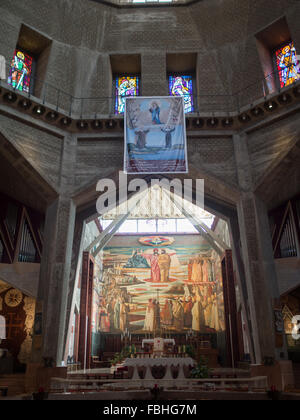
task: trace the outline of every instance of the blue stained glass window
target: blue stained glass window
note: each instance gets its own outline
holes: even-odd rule
[[[280,48],[275,52],[276,60],[276,65],[278,72],[280,83],[281,88],[288,86],[300,79],[300,66],[297,57],[295,48],[293,42],[290,42]]]
[[[193,80],[191,75],[169,75],[169,96],[180,96],[184,98],[184,109],[185,113],[189,113],[194,111],[193,85]]]
[[[28,93],[29,93],[31,80],[33,62],[33,58],[27,54],[26,54],[19,50],[15,50],[14,57],[11,64],[10,71],[8,79],[8,84],[12,86],[14,89]]]
[[[115,114],[123,114],[125,110],[125,98],[139,95],[139,76],[122,76],[116,78],[115,104]]]

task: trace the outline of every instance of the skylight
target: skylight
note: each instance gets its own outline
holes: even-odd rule
[[[117,233],[145,234],[146,233],[157,234],[168,233],[195,234],[199,233],[197,230],[189,220],[185,218],[178,218],[176,219],[128,219],[122,224]],[[206,218],[201,220],[201,222],[206,224],[210,229],[211,227],[215,216],[211,216],[211,219]],[[104,229],[108,227],[114,220],[100,219],[100,222],[103,228]]]

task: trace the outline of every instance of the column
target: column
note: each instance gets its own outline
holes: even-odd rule
[[[245,271],[245,280],[248,297],[248,308],[251,320],[251,331],[254,345],[255,361],[259,364],[263,362],[266,357],[270,357],[278,360],[281,356],[286,356],[286,348],[283,339],[281,347],[276,340],[274,317],[274,308],[275,302],[279,300],[279,291],[272,246],[266,203],[254,192],[255,188],[252,178],[252,170],[247,145],[247,137],[245,133],[240,136],[234,136],[234,143],[238,177],[241,191],[240,200],[237,206],[239,227],[241,239],[242,254]]]
[[[91,322],[92,312],[92,304],[93,284],[94,264],[88,252],[84,252],[82,262],[81,290],[80,303],[80,316],[79,339],[79,344],[78,359],[81,363],[81,369],[89,369],[90,367],[91,350],[92,346],[91,340],[92,328]]]
[[[64,343],[69,285],[73,241],[76,211],[76,207],[71,197],[73,192],[74,182],[74,164],[76,160],[76,148],[77,142],[76,138],[71,135],[64,138],[62,150],[62,163],[61,168],[59,193],[57,199],[49,205],[46,214],[44,237],[44,244],[41,264],[38,297],[37,312],[41,312],[42,324],[42,336],[33,338],[33,344],[32,361],[37,362],[41,362],[44,357],[52,359],[53,365],[60,366],[63,360],[64,354]],[[39,346],[39,341],[42,338],[42,342]]]
[[[275,336],[274,309],[280,296],[278,286],[277,276],[274,262],[267,210],[265,205],[254,193],[244,193],[238,207],[238,215],[241,234],[242,250],[245,267],[245,273],[248,292],[248,302],[251,320],[252,332],[257,363],[262,363],[265,357],[272,357],[279,360],[282,352],[286,356],[286,348],[282,339],[282,345],[275,346],[276,334]]]
[[[66,321],[66,327],[64,341],[65,339],[65,351],[64,358],[66,361],[68,354],[68,339],[71,333],[72,323],[72,319],[74,315],[77,291],[78,287],[78,282],[82,261],[83,250],[83,246],[85,230],[86,223],[84,219],[84,215],[80,214],[79,216],[77,213],[76,217],[74,233],[72,252],[71,264],[69,284],[68,291],[68,297]]]

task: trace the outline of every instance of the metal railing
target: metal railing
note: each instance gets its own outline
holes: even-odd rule
[[[109,96],[80,98],[66,92],[53,84],[35,77],[31,78],[29,92],[22,91],[8,84],[8,77],[10,74],[11,68],[10,64],[6,62],[5,66],[6,72],[5,80],[0,74],[0,86],[14,90],[27,98],[31,98],[36,100],[42,104],[47,104],[47,106],[72,118],[79,119],[91,119],[105,117],[110,117],[120,115],[115,113],[115,106],[116,96]],[[242,112],[256,104],[291,87],[279,89],[276,83],[278,76],[276,70],[262,79],[257,80],[245,87],[231,94],[202,94],[193,96],[194,104],[194,110],[191,115],[195,114],[199,116],[207,117],[214,116],[229,116],[238,114]],[[15,76],[18,80],[23,77],[23,71],[15,70],[17,74]]]
[[[93,0],[94,2],[107,4],[111,4],[117,6],[129,6],[133,7],[138,6],[155,6],[160,5],[158,6],[183,5],[187,5],[191,3],[194,3],[201,0]]]

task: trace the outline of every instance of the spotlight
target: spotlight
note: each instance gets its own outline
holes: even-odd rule
[[[250,117],[249,116],[247,113],[243,113],[243,114],[239,116],[239,120],[243,123],[249,122],[250,121]]]
[[[46,119],[50,121],[56,121],[58,117],[58,113],[54,111],[49,112],[46,116]]]
[[[231,127],[233,124],[233,119],[228,117],[224,119],[223,118],[222,123],[223,127]]]
[[[286,104],[291,102],[292,99],[290,95],[286,93],[281,94],[278,98],[278,101],[282,104]]]
[[[45,110],[46,109],[42,106],[38,105],[39,106],[35,106],[33,110],[33,113],[38,116],[42,116],[44,114]]]
[[[86,121],[80,120],[82,121],[78,121],[77,124],[77,128],[81,130],[83,130],[89,127],[88,126],[88,125]]]
[[[210,118],[207,122],[208,126],[212,127],[216,127],[218,124],[218,119],[214,117]]]
[[[110,121],[106,121],[105,125],[107,129],[111,129],[115,128],[116,124],[116,121],[114,120],[108,120]]]
[[[63,117],[60,121],[61,125],[65,126],[66,127],[72,124],[70,123],[72,122],[70,118],[66,117]]]
[[[17,96],[16,94],[12,92],[9,92],[4,95],[4,100],[7,102],[13,103],[17,100]]]
[[[103,126],[101,121],[99,120],[94,120],[91,125],[92,125],[92,128],[95,129],[102,129]]]
[[[251,110],[251,114],[256,117],[257,117],[263,114],[263,110],[259,107],[256,107]]]
[[[271,101],[266,102],[264,106],[265,106],[265,109],[269,112],[273,112],[277,107],[277,103],[275,101],[269,100]]]
[[[19,101],[18,105],[25,110],[29,109],[31,107],[31,103],[30,101],[26,99],[23,99]]]
[[[203,127],[204,123],[203,119],[199,118],[195,118],[197,119],[193,119],[193,126],[197,128],[199,128]]]

